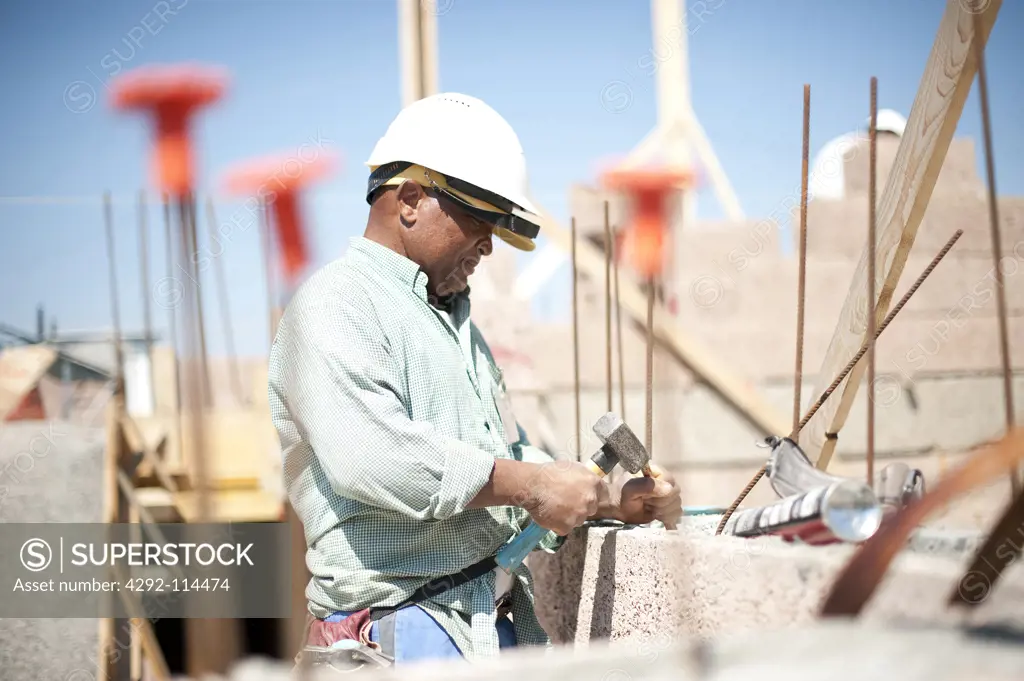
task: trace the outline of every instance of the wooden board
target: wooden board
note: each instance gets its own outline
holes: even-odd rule
[[[284,504],[282,499],[267,491],[256,489],[246,490],[226,490],[214,491],[211,496],[211,516],[206,522],[281,522],[284,509]],[[196,522],[198,518],[198,505],[197,492],[185,491],[174,495],[174,501],[185,522]]]
[[[876,286],[877,298],[876,319],[879,324],[887,313],[962,111],[977,69],[975,41],[984,46],[1002,4],[1001,0],[985,0],[977,17],[966,9],[971,5],[963,0],[948,0],[891,172],[877,205]],[[814,390],[807,394],[807,406],[817,400],[865,341],[867,325],[867,243],[854,275],[827,352],[818,372]],[[866,367],[865,359],[853,371],[800,433],[799,442],[806,454],[822,470],[827,468],[836,445],[838,433],[846,421]],[[975,18],[981,31],[975,35]],[[868,89],[865,81],[865,102]]]
[[[4,348],[0,353],[0,423],[4,420],[21,405],[26,396],[30,393],[56,360],[57,354],[55,350],[45,345],[29,345]]]
[[[684,331],[661,305],[656,305],[654,316],[654,333],[657,343],[665,348],[763,434],[787,434],[792,425],[790,419],[778,412],[762,398],[754,387],[729,370],[728,365]],[[647,296],[636,283],[626,267],[620,268],[620,303],[623,310],[636,323],[646,326]],[[601,251],[580,238],[577,244],[577,268],[596,281],[603,281],[605,257]],[[571,233],[562,227],[540,209],[545,216],[542,220],[541,232],[554,243],[568,251],[571,247]]]
[[[266,410],[248,410],[216,411],[204,414],[205,453],[209,460],[208,467],[211,486],[215,489],[241,489],[258,487],[265,476],[278,474],[274,472],[280,465],[278,436]],[[194,449],[190,416],[186,413],[182,416],[180,432],[177,417],[170,415],[134,418],[141,431],[152,437],[158,433],[166,434],[163,460],[168,474],[172,476],[184,473],[191,476],[194,472]]]
[[[281,522],[285,509],[284,500],[271,492],[260,489],[245,489],[219,490],[212,491],[212,518],[209,522]],[[136,497],[139,504],[146,508],[157,522],[195,522],[198,515],[198,504],[196,491],[169,492],[161,488],[136,488]],[[175,510],[180,519],[173,517]]]

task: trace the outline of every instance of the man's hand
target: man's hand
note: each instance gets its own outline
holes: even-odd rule
[[[597,512],[600,497],[604,494],[602,479],[582,463],[562,461],[542,464],[529,481],[521,506],[528,511],[537,524],[561,536],[565,536]]]
[[[674,478],[671,474],[652,463],[651,468],[654,477],[627,477],[618,489],[610,488],[609,495],[611,500],[610,517],[628,524],[644,524],[657,520],[662,522],[667,529],[674,530],[682,513],[681,494]]]

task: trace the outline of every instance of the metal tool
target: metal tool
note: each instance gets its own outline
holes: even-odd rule
[[[599,477],[604,477],[619,464],[630,473],[638,473],[648,466],[649,454],[636,436],[617,414],[609,411],[597,421],[593,427],[593,431],[603,444],[586,465]],[[551,531],[539,525],[534,521],[527,528],[499,551],[496,557],[496,564],[508,574],[516,568],[525,558]]]
[[[902,508],[911,502],[922,497],[925,491],[925,482],[923,474],[919,469],[911,469],[906,463],[898,462],[889,465],[882,469],[875,485],[875,491],[880,503],[893,509]]]
[[[798,540],[804,543],[818,545],[839,542],[859,542],[867,540],[879,529],[883,516],[883,510],[872,490],[863,481],[844,480],[806,492],[787,497],[769,505],[736,513],[731,517],[722,533],[740,537],[752,537],[766,534],[779,536],[788,541]]]

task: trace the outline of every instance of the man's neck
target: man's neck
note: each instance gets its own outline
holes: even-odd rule
[[[364,232],[364,238],[379,244],[391,250],[404,257],[409,258],[403,242],[398,236],[388,230],[377,228],[372,224],[367,226]]]

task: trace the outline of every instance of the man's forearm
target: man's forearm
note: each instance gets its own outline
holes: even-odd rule
[[[467,506],[467,508],[479,508],[508,505],[523,507],[528,506],[532,497],[530,493],[532,485],[531,481],[543,464],[524,462],[508,459],[497,459],[488,482]],[[602,492],[599,498],[597,511],[588,520],[606,519],[619,520],[621,515],[617,498],[607,480],[603,480],[601,484]]]
[[[490,477],[485,485],[469,503],[466,508],[480,508],[509,505],[523,507],[530,498],[530,479],[539,472],[541,464],[531,463],[507,459],[496,459]]]

